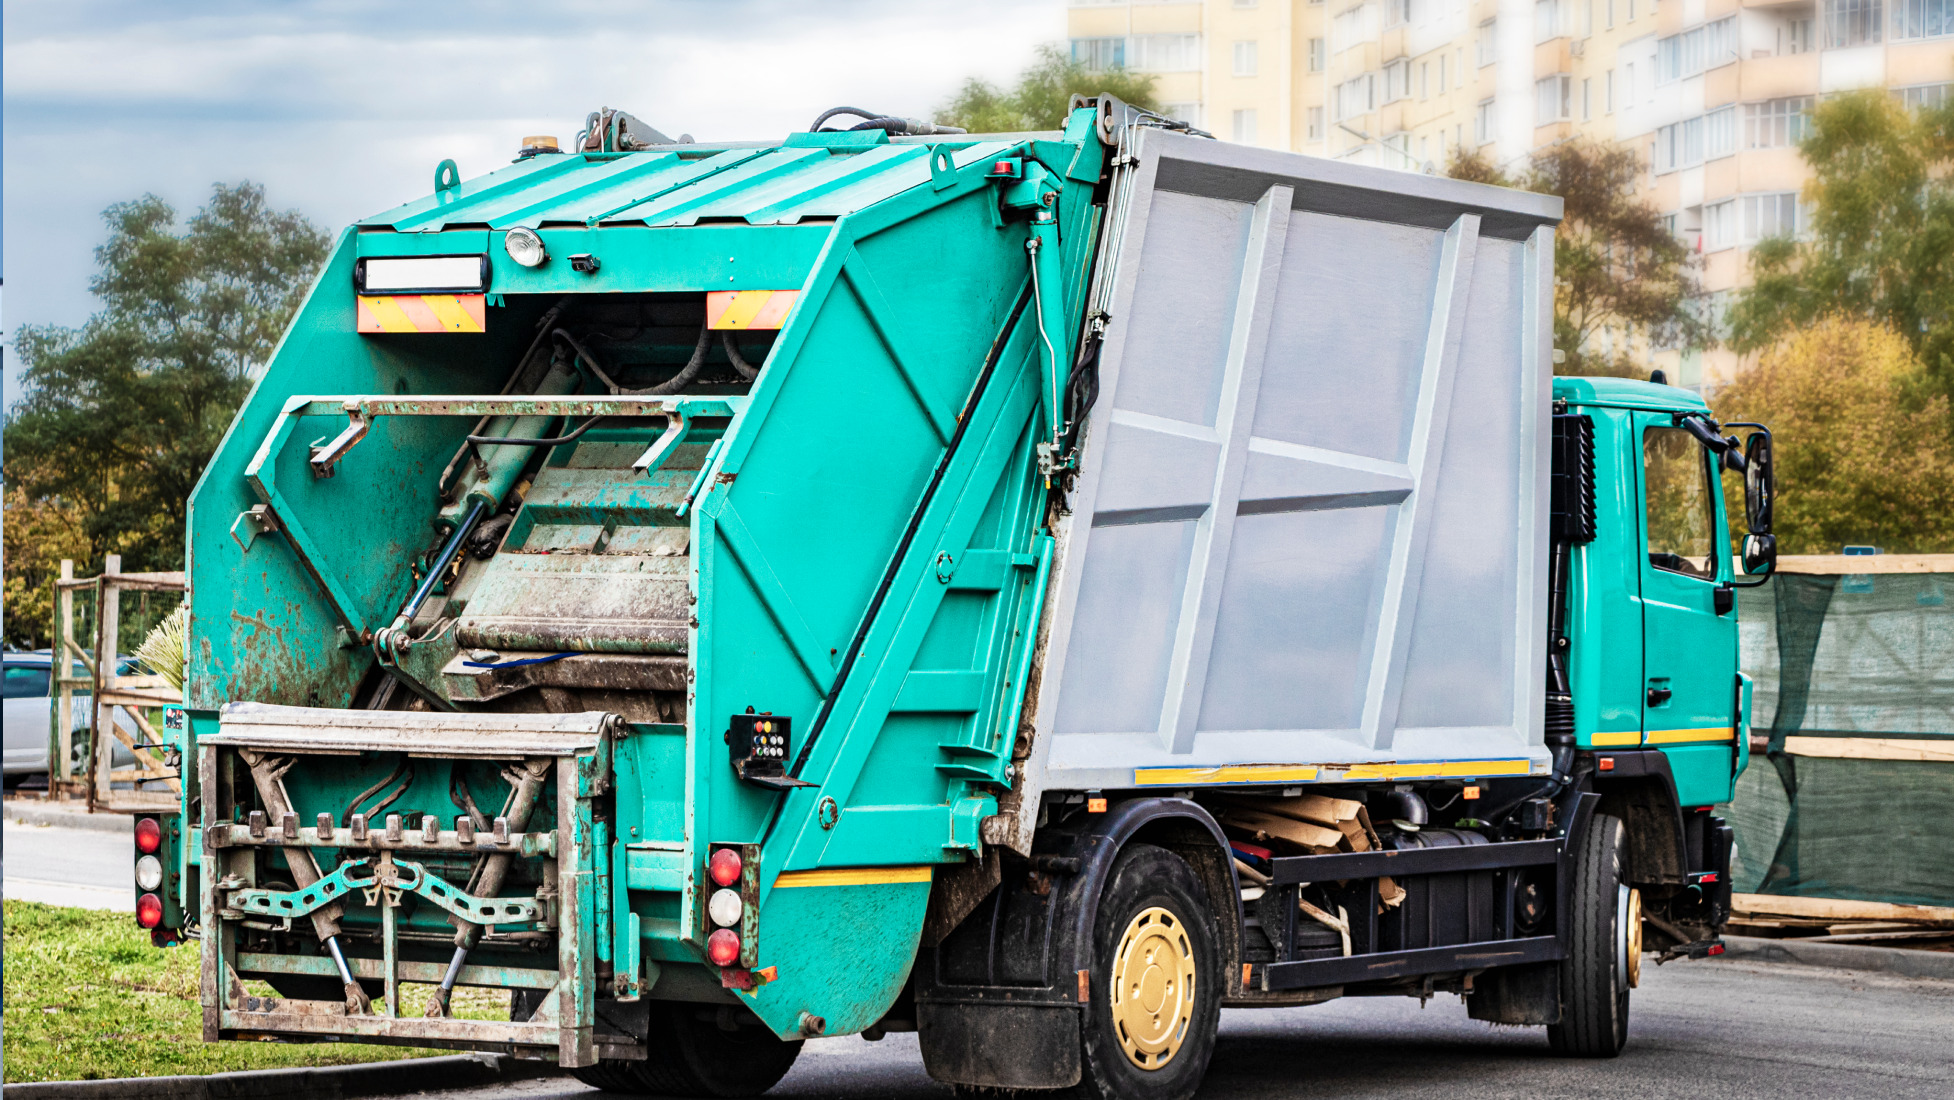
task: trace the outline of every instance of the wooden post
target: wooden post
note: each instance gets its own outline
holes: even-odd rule
[[[93,750],[89,788],[89,807],[91,812],[109,801],[114,738],[110,730],[114,720],[114,706],[103,702],[103,694],[116,688],[117,651],[119,643],[119,591],[115,578],[122,571],[120,554],[106,555],[104,569],[97,585],[97,643],[95,649],[94,695],[91,701],[93,720],[91,738]]]
[[[51,742],[53,757],[49,762],[49,799],[59,797],[64,785],[73,780],[72,748],[73,711],[72,688],[73,651],[75,647],[73,615],[73,590],[57,585],[57,616],[51,673],[55,699],[53,719],[56,727]],[[74,578],[74,561],[64,558],[60,564],[60,581],[67,582]]]

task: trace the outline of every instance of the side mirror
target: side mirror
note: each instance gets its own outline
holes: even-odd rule
[[[1754,535],[1769,535],[1773,528],[1774,495],[1775,491],[1772,440],[1768,429],[1761,429],[1750,436],[1745,445],[1745,500],[1748,531]]]
[[[1743,552],[1743,564],[1745,573],[1751,575],[1766,573],[1774,568],[1777,557],[1776,543],[1773,535],[1767,534],[1751,534],[1745,538]]]

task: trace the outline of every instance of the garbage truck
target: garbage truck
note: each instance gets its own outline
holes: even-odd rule
[[[961,1092],[1056,1089],[1094,1098],[1190,1097],[1214,1052],[1220,1009],[1456,992],[1474,1019],[1537,1027],[1567,1056],[1617,1054],[1644,961],[1720,953],[1732,833],[1714,811],[1747,761],[1750,686],[1738,671],[1734,591],[1772,568],[1770,432],[1717,422],[1697,393],[1652,381],[1553,377],[1554,197],[1229,144],[1105,96],[1076,99],[1060,131],[980,135],[844,108],[774,142],[675,141],[622,110],[594,113],[573,142],[531,138],[511,165],[469,181],[443,162],[430,195],[346,229],[194,491],[187,528],[191,619],[185,699],[161,723],[183,783],[180,808],[136,820],[138,919],[160,946],[197,945],[204,1038],[396,1044],[543,1058],[613,1091],[747,1097],[774,1085],[810,1038],[915,1031],[927,1072]]]

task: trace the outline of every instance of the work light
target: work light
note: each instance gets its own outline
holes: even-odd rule
[[[533,268],[542,265],[548,258],[547,250],[543,241],[535,231],[521,226],[508,231],[505,237],[505,249],[510,257],[520,265]]]

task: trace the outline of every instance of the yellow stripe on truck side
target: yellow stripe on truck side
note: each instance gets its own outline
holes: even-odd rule
[[[782,872],[774,882],[775,888],[849,886],[931,882],[932,865],[917,866],[842,868]]]
[[[1527,775],[1531,766],[1527,759],[1390,764],[1352,764],[1342,778],[1347,781],[1359,781],[1385,779],[1440,778],[1456,777],[1465,778],[1506,775]]]
[[[1721,742],[1733,740],[1733,731],[1731,727],[1711,727],[1705,728],[1662,730],[1648,732],[1645,744],[1666,744],[1692,742]]]
[[[1256,783],[1313,782],[1318,774],[1318,768],[1311,766],[1279,765],[1237,765],[1203,768],[1144,768],[1135,770],[1134,781],[1137,786]]]
[[[357,295],[357,331],[363,334],[401,333],[480,333],[485,331],[485,296],[480,294],[429,294],[425,295]]]
[[[782,327],[799,294],[798,290],[742,290],[738,291],[711,291],[707,293],[707,328],[718,330],[776,330]]]

